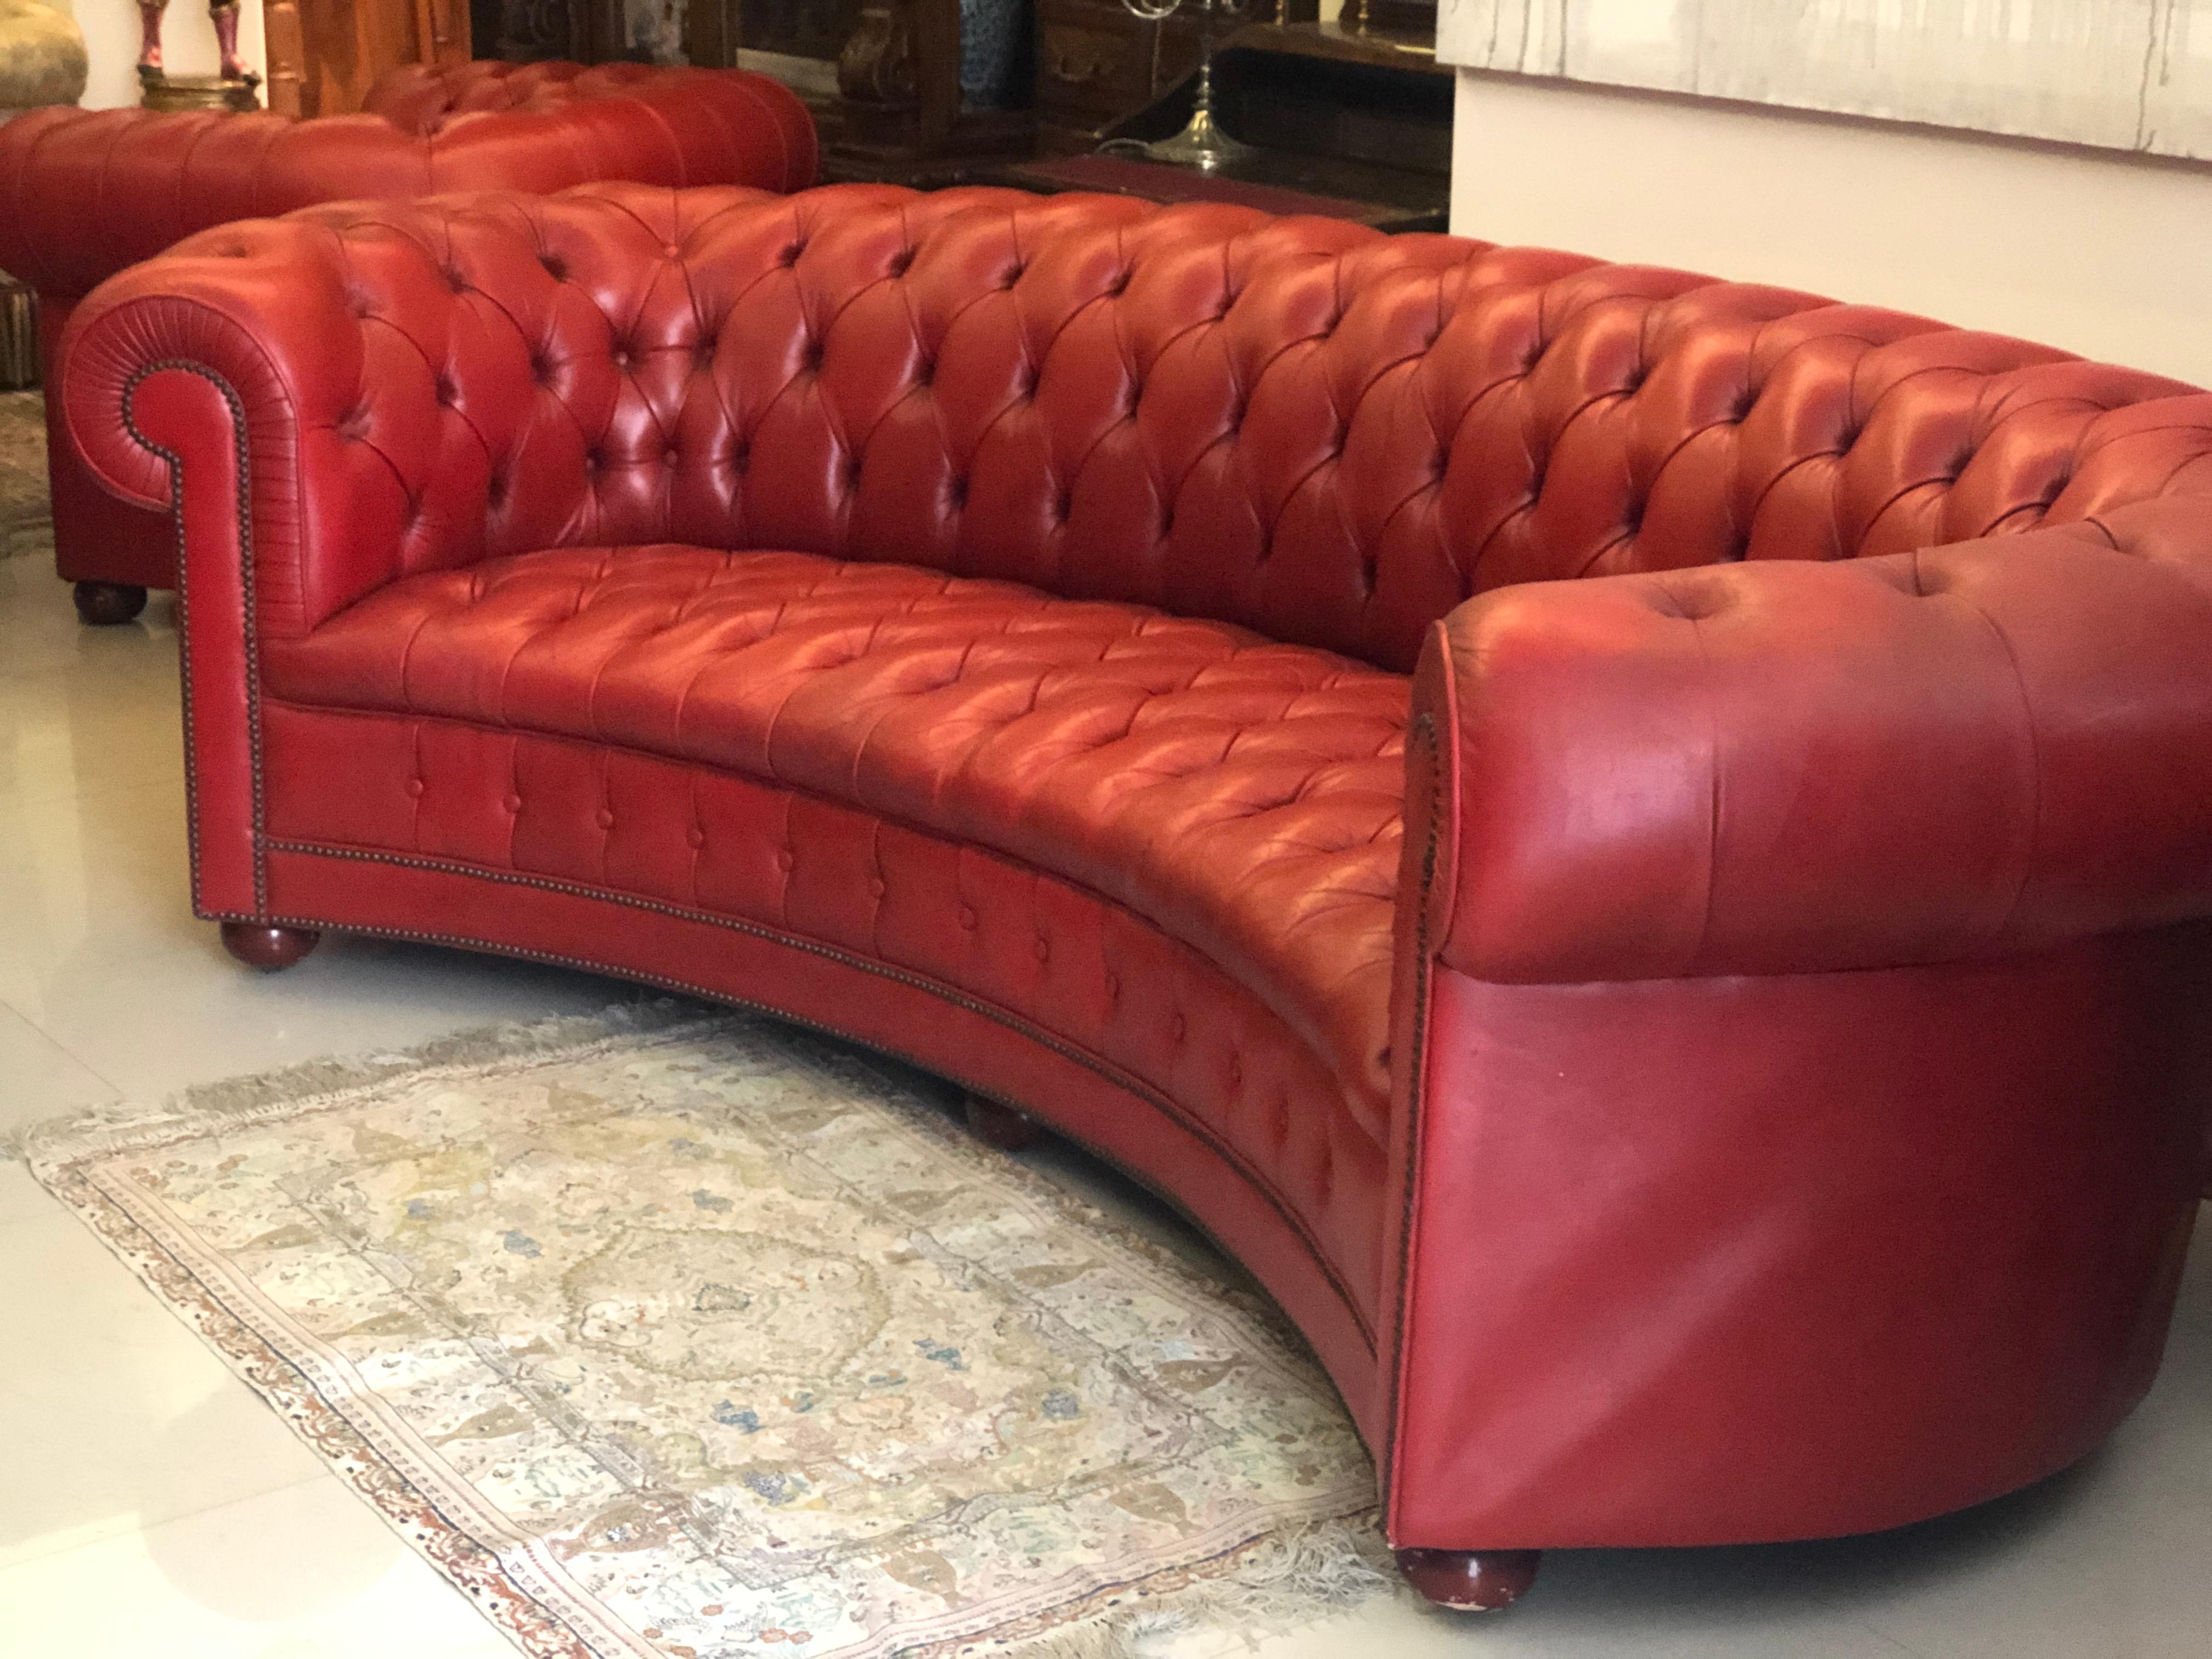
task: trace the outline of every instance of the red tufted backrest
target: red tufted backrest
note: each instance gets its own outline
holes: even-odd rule
[[[356,520],[396,526],[330,590],[302,596],[308,625],[377,579],[549,545],[679,542],[798,550],[1016,580],[1064,594],[1139,600],[1410,669],[1426,625],[1476,592],[1512,582],[1753,558],[1874,555],[2074,520],[2176,489],[2212,495],[2212,395],[2022,343],[1778,290],[1442,237],[1386,238],[1349,224],[1200,204],[1160,210],[1129,199],[847,185],[793,197],[598,185],[550,199],[495,198],[314,211],[283,226],[234,228],[179,252],[306,259],[321,275],[294,303],[328,307],[332,341],[359,339],[319,368],[331,407],[304,406],[313,451],[392,499]]]
[[[512,63],[497,60],[476,60],[451,65],[399,64],[380,75],[364,96],[362,112],[377,116],[416,136],[432,137],[459,118],[478,113],[525,111],[541,113],[578,100],[633,93],[669,74],[667,70],[638,63],[619,62],[594,66],[562,60]]]

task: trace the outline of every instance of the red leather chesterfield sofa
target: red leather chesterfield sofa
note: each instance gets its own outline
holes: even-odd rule
[[[42,341],[49,362],[76,302],[100,282],[197,231],[337,198],[409,198],[465,187],[550,191],[600,179],[623,179],[662,185],[740,184],[786,191],[813,183],[818,155],[813,125],[802,103],[776,81],[738,71],[480,62],[440,69],[407,64],[379,78],[361,114],[295,122],[277,116],[50,108],[0,125],[0,264],[40,293]],[[58,574],[75,584],[78,610],[88,622],[126,622],[144,606],[147,588],[173,585],[173,545],[165,524],[110,498],[70,463],[50,407],[50,470]]]
[[[2212,395],[2033,346],[1764,287],[1216,206],[852,186],[794,196],[597,185],[556,197],[329,208],[207,235],[113,281],[81,307],[62,353],[65,427],[107,489],[175,516],[182,540],[196,904],[246,961],[282,966],[335,928],[584,965],[764,1009],[898,1053],[1096,1148],[1175,1200],[1250,1267],[1310,1337],[1378,1458],[1389,1535],[1419,1586],[1454,1606],[1510,1601],[1545,1547],[1777,1540],[1893,1527],[2033,1482],[2097,1444],[2153,1378],[2201,1183],[2212,802]]]

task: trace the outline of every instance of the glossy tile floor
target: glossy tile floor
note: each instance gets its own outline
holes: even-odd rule
[[[0,1166],[0,1659],[372,1659],[508,1656],[512,1651],[17,1165]],[[159,597],[146,622],[118,630],[82,630],[43,559],[0,559],[0,1131],[97,1102],[159,1097],[179,1086],[331,1053],[408,1045],[465,1025],[593,1009],[629,993],[608,980],[392,945],[334,940],[292,973],[263,979],[234,967],[187,908],[173,640]],[[1263,1649],[1273,1659],[2205,1659],[2212,1637],[2212,1247],[2193,1263],[2163,1381],[2106,1450],[2045,1487],[1957,1518],[1869,1540],[1755,1549],[1554,1554],[1529,1601],[1478,1627],[1392,1604]],[[1179,1236],[1172,1219],[1079,1155],[1049,1146],[1031,1155],[1041,1167],[1164,1237]],[[1244,1651],[1241,1641],[1184,1639],[1176,1659]]]

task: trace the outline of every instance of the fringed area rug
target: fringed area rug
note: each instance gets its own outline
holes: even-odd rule
[[[1360,1601],[1388,1583],[1372,1528],[1372,1468],[1325,1379],[1273,1314],[975,1142],[884,1070],[770,1023],[656,1002],[568,1022],[202,1089],[161,1108],[36,1130],[23,1146],[33,1171],[526,1653],[717,1659],[941,1659],[981,1652],[1059,1659],[1148,1651],[1181,1630],[1285,1628]]]

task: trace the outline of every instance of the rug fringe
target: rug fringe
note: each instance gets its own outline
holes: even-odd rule
[[[595,1012],[466,1029],[409,1048],[320,1058],[266,1072],[188,1086],[157,1103],[124,1102],[84,1108],[0,1134],[0,1160],[52,1164],[127,1150],[134,1142],[165,1138],[190,1125],[205,1124],[210,1131],[258,1121],[349,1094],[409,1073],[478,1066],[541,1054],[548,1056],[614,1040],[745,1023],[745,1014],[688,1000],[654,994],[611,1004]]]
[[[910,1650],[900,1659],[1164,1659],[1179,1638],[1196,1631],[1239,1636],[1249,1650],[1359,1607],[1377,1597],[1403,1595],[1402,1584],[1371,1511],[1352,1518],[1319,1522],[1258,1542],[1224,1571],[1126,1605],[1120,1600],[1085,1618],[1025,1638],[999,1638]]]

